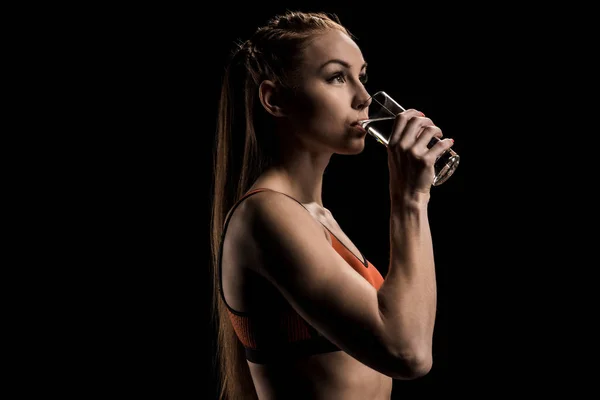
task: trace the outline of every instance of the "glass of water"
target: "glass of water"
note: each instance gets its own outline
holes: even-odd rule
[[[384,91],[380,91],[371,96],[369,107],[369,119],[360,121],[361,126],[373,137],[380,143],[387,147],[394,123],[396,115],[406,110]],[[454,172],[458,165],[460,160],[460,156],[450,148],[439,156],[434,165],[435,175],[433,182],[434,186],[440,185],[448,179]],[[428,145],[429,148],[440,140],[433,136]]]

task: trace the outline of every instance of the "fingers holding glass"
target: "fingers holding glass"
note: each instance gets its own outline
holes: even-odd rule
[[[422,113],[412,109],[406,110],[385,92],[381,91],[374,94],[368,102],[368,119],[360,122],[361,126],[375,139],[386,147],[396,145],[395,140],[403,140],[402,147],[415,142],[421,137],[420,145],[427,140],[427,147],[436,158],[434,166],[435,175],[432,185],[436,186],[446,181],[454,172],[460,161],[460,156],[449,147],[453,142],[449,139],[445,139],[438,144],[442,138],[440,130],[428,119],[424,117]],[[395,132],[402,137],[391,136]],[[414,118],[413,126],[407,127]],[[422,135],[426,132],[426,137]]]

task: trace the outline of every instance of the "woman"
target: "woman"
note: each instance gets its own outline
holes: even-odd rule
[[[212,235],[216,317],[222,397],[229,399],[390,399],[393,379],[414,379],[428,373],[432,366],[432,341],[436,309],[436,284],[434,258],[427,211],[435,158],[452,145],[452,139],[443,139],[429,149],[427,145],[432,136],[442,138],[442,131],[419,111],[410,109],[397,116],[387,152],[390,182],[390,262],[385,279],[351,242],[321,201],[323,175],[332,154],[359,154],[364,149],[366,132],[356,122],[367,117],[369,94],[365,89],[366,63],[357,44],[335,16],[318,13],[289,12],[274,18],[235,51],[226,71],[221,94],[214,171]]]

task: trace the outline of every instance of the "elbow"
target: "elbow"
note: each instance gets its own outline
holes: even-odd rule
[[[405,349],[402,351],[393,352],[394,366],[390,375],[392,378],[400,380],[413,380],[424,376],[428,374],[432,368],[433,364],[433,358],[429,348],[413,348],[409,349]]]

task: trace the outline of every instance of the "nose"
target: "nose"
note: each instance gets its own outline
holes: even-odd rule
[[[363,90],[356,96],[356,100],[357,104],[356,107],[359,111],[369,107],[368,106],[372,103],[372,97],[363,87]]]

